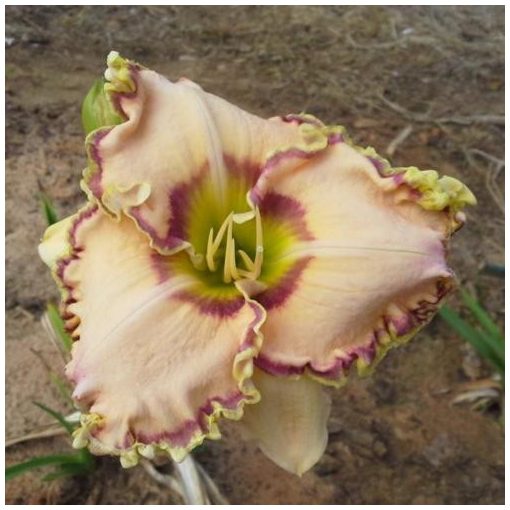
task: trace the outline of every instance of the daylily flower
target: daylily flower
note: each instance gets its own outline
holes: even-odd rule
[[[139,456],[151,457],[165,452],[178,461],[206,438],[219,438],[218,418],[240,419],[270,458],[287,470],[301,474],[315,464],[325,450],[330,401],[322,386],[341,386],[352,368],[366,374],[390,348],[407,341],[431,318],[455,281],[445,259],[450,236],[464,223],[463,206],[476,203],[472,193],[458,180],[415,168],[393,168],[372,149],[361,149],[352,144],[342,126],[327,126],[311,115],[299,114],[265,120],[241,110],[184,78],[175,83],[113,52],[109,56],[104,90],[121,124],[100,127],[109,115],[104,115],[86,139],[89,161],[82,183],[89,202],[75,214],[46,230],[39,254],[50,267],[62,293],[63,316],[75,342],[66,373],[74,385],[74,398],[82,411],[82,423],[75,435],[75,447],[87,445],[94,453],[119,455],[124,466],[136,465]]]

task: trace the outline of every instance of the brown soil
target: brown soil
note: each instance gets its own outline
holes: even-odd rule
[[[504,93],[504,7],[13,7],[6,7],[7,104],[6,245],[7,369],[6,437],[28,432],[48,420],[30,401],[39,400],[64,411],[65,407],[47,377],[44,366],[32,351],[37,350],[54,369],[61,370],[61,362],[38,323],[46,302],[57,297],[56,287],[35,251],[44,226],[36,199],[40,184],[52,198],[62,216],[74,211],[83,198],[77,183],[85,163],[79,115],[80,102],[94,78],[102,72],[105,56],[112,48],[175,79],[184,74],[208,90],[263,116],[307,110],[328,122],[344,123],[357,143],[374,145],[383,155],[390,142],[409,124],[413,130],[392,155],[394,164],[435,168],[465,181],[476,194],[480,205],[469,212],[469,222],[454,241],[450,260],[462,283],[474,291],[500,324],[504,321],[503,281],[485,274],[481,269],[486,262],[503,263],[503,175],[497,161],[503,158],[504,130],[501,121]],[[371,379],[354,380],[335,395],[330,440],[326,455],[314,470],[300,479],[281,471],[251,445],[240,441],[235,425],[227,424],[224,440],[203,446],[195,455],[232,503],[400,504],[492,504],[504,502],[503,434],[495,408],[483,413],[450,403],[464,382],[491,374],[489,368],[437,318],[413,343],[390,354]],[[6,483],[7,503],[162,503],[177,501],[138,468],[123,471],[114,459],[101,459],[93,476],[44,484],[37,472]],[[52,439],[7,449],[7,465],[37,454],[67,450],[66,439]]]

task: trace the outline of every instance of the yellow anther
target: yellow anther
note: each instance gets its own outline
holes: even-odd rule
[[[233,215],[233,219],[235,223],[240,224],[242,224],[253,219],[255,217],[255,213],[253,210],[243,213],[237,213]]]

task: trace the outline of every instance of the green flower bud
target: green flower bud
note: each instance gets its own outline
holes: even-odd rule
[[[115,111],[105,92],[104,87],[105,82],[104,79],[97,79],[87,94],[82,104],[81,115],[82,125],[86,135],[95,130],[102,127],[120,124],[123,120]]]

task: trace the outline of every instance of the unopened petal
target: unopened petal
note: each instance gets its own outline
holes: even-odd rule
[[[300,476],[314,466],[324,453],[328,438],[327,423],[330,411],[330,399],[320,384],[305,377],[297,379],[275,377],[256,370],[254,381],[261,394],[261,401],[256,405],[247,407],[242,422],[261,449],[271,460],[284,469]]]

